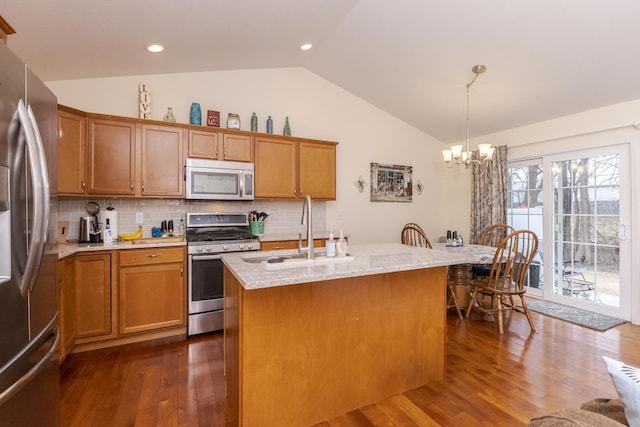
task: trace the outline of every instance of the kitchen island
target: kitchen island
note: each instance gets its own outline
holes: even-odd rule
[[[292,251],[277,251],[223,255],[225,291],[225,351],[226,417],[229,425],[252,426],[307,426],[379,400],[443,378],[445,371],[446,279],[447,265],[469,262],[466,256],[396,244],[351,245],[348,252],[353,258],[332,262],[321,259],[311,265],[291,267],[282,262],[276,267],[270,264],[245,262],[243,258],[286,254]]]

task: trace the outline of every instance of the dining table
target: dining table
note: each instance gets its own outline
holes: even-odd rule
[[[465,244],[461,246],[456,246],[446,243],[432,243],[432,249],[443,251],[465,256],[467,262],[449,266],[448,276],[453,282],[457,300],[461,311],[466,309],[470,299],[470,286],[473,282],[472,271],[472,265],[477,264],[484,264],[491,265],[497,248],[492,246],[488,246],[475,244]]]

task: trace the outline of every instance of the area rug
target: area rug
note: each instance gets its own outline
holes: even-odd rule
[[[543,300],[537,300],[528,303],[527,306],[530,310],[536,312],[592,329],[600,331],[604,331],[627,322],[614,317],[555,303]]]

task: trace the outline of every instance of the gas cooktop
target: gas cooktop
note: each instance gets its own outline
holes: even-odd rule
[[[187,220],[186,238],[189,254],[193,254],[205,252],[210,253],[232,252],[252,250],[260,250],[260,242],[258,237],[251,234],[249,224],[247,213],[188,213]]]

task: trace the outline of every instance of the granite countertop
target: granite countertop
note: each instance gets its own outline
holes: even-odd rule
[[[383,243],[381,244],[349,245],[348,250],[349,257],[343,260],[336,259],[331,263],[317,262],[312,265],[288,266],[284,263],[273,264],[244,262],[242,258],[259,257],[274,257],[296,253],[296,250],[285,250],[221,254],[223,262],[237,278],[244,288],[248,290],[304,283],[394,272],[469,263],[475,260],[467,254],[457,254],[434,249],[429,249],[403,245],[399,243]]]
[[[96,251],[138,249],[182,246],[186,246],[186,241],[176,242],[162,242],[162,238],[158,238],[158,242],[148,243],[134,244],[130,241],[126,241],[114,242],[110,244],[98,243],[85,243],[81,244],[77,243],[58,244],[58,260],[77,253]]]

